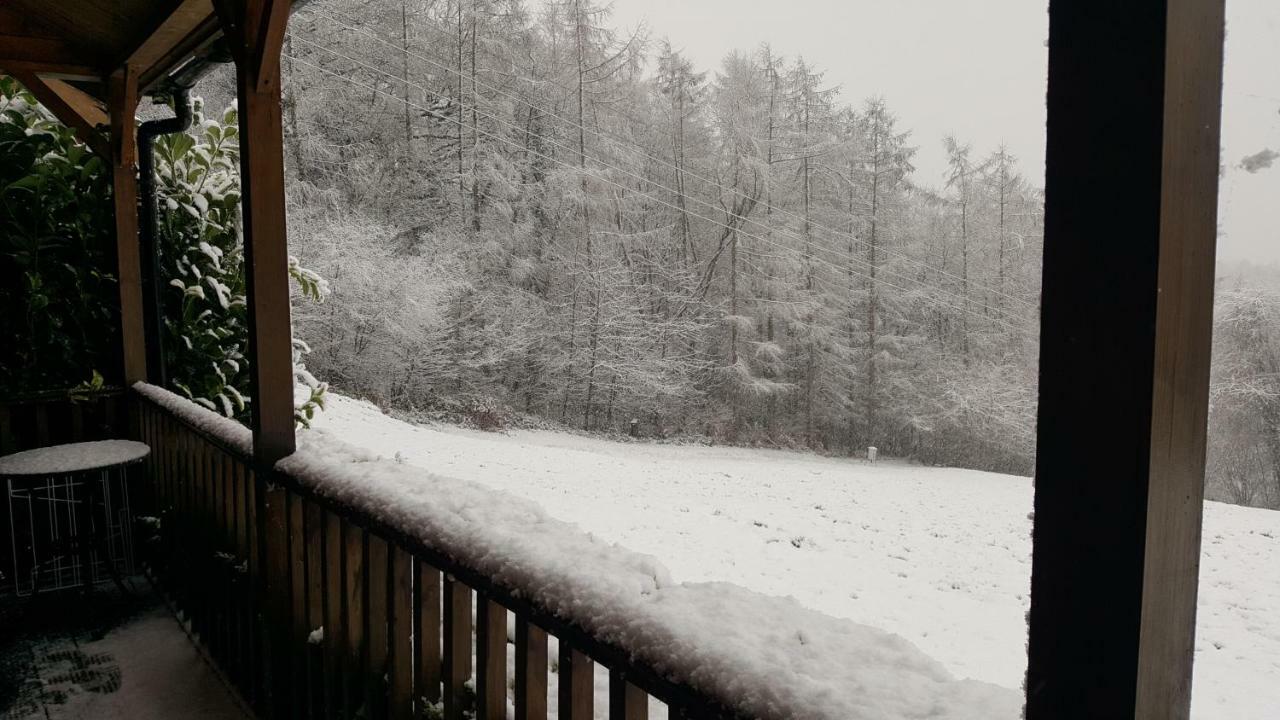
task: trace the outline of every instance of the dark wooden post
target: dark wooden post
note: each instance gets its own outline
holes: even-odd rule
[[[280,54],[291,3],[287,0],[213,0],[236,66],[241,167],[242,217],[244,236],[251,375],[251,403],[254,461],[260,467],[269,466],[294,451],[293,385],[280,88]],[[287,523],[267,522],[263,550],[269,572],[258,589],[266,628],[268,700],[265,705],[271,717],[290,717],[295,696],[290,689],[290,583],[287,560],[289,538]],[[286,492],[279,488],[265,488],[268,513],[282,512]]]
[[[1223,31],[1223,0],[1144,0],[1129,2],[1051,0],[1050,9],[1047,176],[1040,393],[1027,703],[1029,719],[1094,717],[1185,718],[1189,716],[1198,570],[1211,332]]]
[[[138,236],[136,145],[135,115],[138,99],[137,74],[133,67],[127,65],[111,74],[108,81],[111,138],[110,142],[118,265],[117,269],[124,379],[127,384],[146,380],[147,376],[139,245]]]
[[[216,0],[215,5],[224,28],[237,70],[238,106],[240,136],[242,200],[252,388],[251,404],[255,460],[268,465],[294,451],[293,384],[280,87],[280,54],[290,6],[288,0]]]

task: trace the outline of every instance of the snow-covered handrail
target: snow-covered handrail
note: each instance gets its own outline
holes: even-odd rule
[[[766,596],[726,583],[676,583],[656,559],[604,541],[550,515],[531,501],[472,482],[441,477],[351,446],[321,429],[300,432],[298,452],[276,464],[274,481],[286,491],[315,502],[398,549],[443,572],[561,640],[563,654],[568,646],[603,664],[629,684],[693,716],[854,720],[861,718],[1016,718],[1021,711],[1021,697],[1014,691],[970,680],[958,680],[902,637],[803,608],[795,599]],[[247,461],[251,456],[249,433],[241,426],[160,388],[138,385],[138,393]],[[451,621],[470,623],[469,611],[453,617],[445,610],[445,636]],[[527,678],[516,694],[546,689]],[[477,665],[483,665],[484,651],[477,642]],[[445,676],[446,700],[451,679]]]

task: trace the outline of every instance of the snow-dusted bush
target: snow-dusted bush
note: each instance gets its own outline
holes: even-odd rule
[[[0,395],[66,389],[100,372],[110,381],[118,381],[118,332],[117,293],[113,249],[110,168],[9,76],[0,76],[0,308]]]
[[[205,118],[202,100],[194,99],[192,130],[159,137],[155,144],[157,194],[160,207],[157,240],[159,247],[163,293],[165,358],[170,384],[195,402],[228,417],[244,419],[248,413],[249,360],[247,355],[248,327],[243,246],[240,222],[239,146],[236,110],[233,105],[216,118]],[[305,426],[322,406],[326,386],[308,373],[301,360],[310,350],[306,343],[295,337],[293,343],[295,385],[303,389],[295,394],[295,420]],[[290,259],[288,270],[301,295],[319,303],[328,292],[326,280]]]

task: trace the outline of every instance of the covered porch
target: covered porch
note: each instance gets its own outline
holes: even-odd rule
[[[295,434],[280,94],[280,57],[291,5],[287,0],[147,0],[47,3],[20,1],[0,10],[0,70],[18,80],[112,167],[123,387],[75,404],[62,397],[15,397],[0,404],[0,447],[6,452],[73,439],[117,437],[144,441],[152,450],[141,474],[147,515],[158,519],[159,539],[143,553],[148,575],[200,648],[231,686],[230,705],[264,717],[413,717],[560,718],[733,717],[824,717],[827,705],[796,678],[837,683],[850,678],[826,655],[810,666],[742,669],[707,639],[743,633],[706,616],[662,615],[614,586],[652,595],[660,584],[629,560],[554,531],[545,545],[540,530],[497,512],[487,527],[454,525],[448,490],[375,458],[299,445]],[[1039,423],[1026,717],[1189,717],[1202,499],[1215,229],[1223,2],[1141,2],[1124,7],[1054,0],[1050,5],[1049,121]],[[178,91],[209,62],[228,59],[236,65],[252,394],[249,430],[163,389],[154,248],[139,207],[137,105],[147,94]],[[772,637],[762,627],[741,646],[767,648]],[[608,677],[605,695],[597,697],[596,669]],[[1096,163],[1106,156],[1127,158],[1123,168]],[[851,643],[842,649],[856,659],[864,649]],[[200,699],[177,698],[193,714]],[[959,706],[978,696],[956,690]]]

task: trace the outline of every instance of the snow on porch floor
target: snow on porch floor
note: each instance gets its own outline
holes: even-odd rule
[[[96,589],[88,599],[65,597],[56,599],[4,598],[4,620],[33,628],[27,632],[13,626],[17,634],[0,643],[0,669],[15,681],[6,707],[4,693],[0,693],[0,720],[245,720],[248,716],[195,649],[187,635],[143,579],[131,583],[140,596],[126,600],[113,590]]]
[[[900,634],[957,675],[1019,689],[1025,668],[1025,613],[1029,606],[1031,482],[1029,478],[891,462],[875,464],[782,451],[619,442],[550,431],[481,432],[440,425],[417,426],[382,415],[374,406],[334,394],[314,424],[347,442],[444,476],[475,481],[534,500],[552,515],[636,551],[657,556],[677,581],[728,581],[770,595],[792,596],[811,609]],[[1280,711],[1280,512],[1206,503],[1193,714],[1198,720],[1276,720]]]

